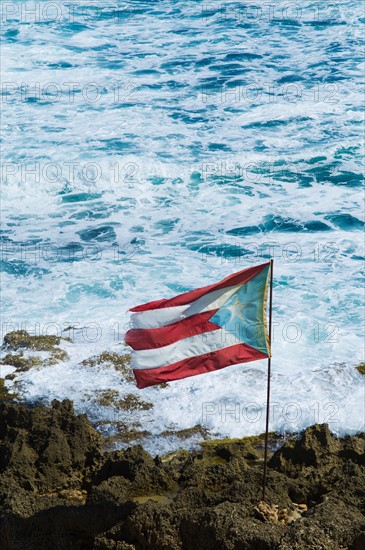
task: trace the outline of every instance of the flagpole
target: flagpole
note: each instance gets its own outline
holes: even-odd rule
[[[267,391],[267,397],[266,420],[265,440],[264,461],[263,486],[263,493],[262,500],[265,501],[266,493],[267,471],[268,440],[269,426],[269,418],[270,396],[270,389],[271,367],[271,352],[272,330],[272,305],[273,283],[273,258],[270,261],[270,285],[269,308],[269,335],[268,333],[269,340],[270,354],[268,358],[268,368]]]

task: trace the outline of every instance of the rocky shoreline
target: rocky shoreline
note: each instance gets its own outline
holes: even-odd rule
[[[139,443],[148,451],[163,454],[176,449],[195,447],[200,441],[223,437],[218,431],[201,424],[197,418],[190,422],[178,422],[172,417],[160,419],[159,411],[160,403],[169,399],[170,385],[166,383],[155,386],[145,393],[137,390],[130,362],[131,357],[122,344],[83,358],[79,353],[76,331],[72,332],[73,339],[68,335],[73,327],[67,327],[63,336],[30,334],[24,330],[11,331],[5,335],[0,350],[0,400],[12,400],[49,405],[52,399],[75,399],[75,410],[86,413],[91,423],[104,438],[103,450],[117,450]],[[357,370],[360,375],[365,375],[365,363],[354,367],[349,367],[348,371]],[[74,379],[79,379],[86,383],[82,389],[75,390]],[[58,384],[59,380],[65,380],[65,384]],[[361,376],[357,375],[358,380],[362,383]],[[277,444],[283,443],[278,439]]]
[[[178,451],[169,455],[152,457],[139,444],[122,451],[104,452],[102,437],[92,426],[85,415],[75,415],[71,401],[54,401],[51,407],[32,406],[8,400],[0,402],[0,547],[4,550],[239,550],[309,549],[318,550],[359,550],[365,547],[365,434],[339,439],[332,435],[327,425],[314,425],[295,438],[290,438],[271,455],[266,503],[260,503],[262,479],[262,441],[260,437],[204,442],[197,451]]]

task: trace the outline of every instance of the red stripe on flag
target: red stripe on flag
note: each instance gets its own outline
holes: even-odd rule
[[[260,351],[246,344],[238,344],[236,345],[227,347],[216,351],[186,359],[164,367],[139,370],[133,370],[137,383],[137,387],[141,389],[150,386],[158,384],[218,370],[234,364],[243,363],[267,358],[268,356]]]
[[[140,312],[149,310],[186,305],[194,301],[212,291],[219,290],[228,287],[246,283],[248,281],[270,264],[268,262],[264,264],[246,269],[229,276],[217,283],[204,287],[199,288],[176,296],[170,299],[163,299],[140,305],[129,310],[132,312]]]
[[[144,350],[158,348],[174,343],[185,338],[222,328],[220,326],[208,321],[219,309],[215,309],[210,311],[194,315],[172,324],[163,327],[148,329],[130,329],[125,335],[125,343],[135,350]]]

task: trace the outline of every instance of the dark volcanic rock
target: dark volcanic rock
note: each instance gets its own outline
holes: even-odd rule
[[[41,493],[56,491],[63,488],[79,487],[102,457],[101,450],[101,437],[90,425],[85,415],[75,416],[71,401],[54,401],[51,408],[36,407],[32,408],[12,403],[0,403],[0,473],[1,479],[6,473],[7,481],[11,480],[22,488],[31,491],[35,490]]]
[[[271,456],[267,490],[267,502],[259,504],[262,486],[262,463],[260,451],[248,440],[225,440],[203,444],[200,451],[175,453],[167,457],[153,459],[140,445],[121,451],[102,453],[101,438],[83,415],[76,416],[71,403],[54,401],[51,408],[29,406],[7,402],[0,403],[0,550],[321,550],[359,550],[365,547],[365,434],[339,439],[333,436],[326,425],[316,425],[307,429],[297,438],[290,439]]]
[[[211,550],[242,550],[246,549],[269,550],[279,548],[282,531],[279,525],[268,524],[263,526],[262,522],[247,516],[247,510],[239,503],[224,502],[212,508],[202,509],[193,514],[183,512],[180,527],[180,533],[184,549],[203,548]]]
[[[5,349],[16,350],[24,348],[41,351],[52,351],[56,345],[60,344],[61,340],[67,340],[60,337],[51,335],[44,336],[42,335],[38,336],[30,335],[26,330],[20,330],[7,333],[4,337],[4,341],[3,346]]]
[[[311,499],[319,502],[322,495],[334,491],[346,504],[357,507],[365,514],[365,434],[339,439],[332,435],[327,425],[315,425],[306,429],[298,439],[291,439],[272,456],[269,463],[270,468],[277,470],[298,482],[291,491],[290,496],[295,500],[307,501]]]
[[[289,475],[294,475],[304,469],[309,468],[317,469],[318,468],[331,467],[341,446],[340,442],[337,438],[333,437],[327,425],[314,425],[304,431],[299,439],[289,441],[273,455],[270,462],[270,466]]]
[[[131,498],[150,494],[163,493],[172,489],[175,483],[173,477],[169,475],[169,470],[165,470],[158,466],[152,458],[139,444],[124,451],[119,451],[108,453],[100,468],[96,472],[94,476],[93,483],[89,491],[88,502],[97,502],[110,501],[120,504]]]
[[[314,507],[308,511],[301,521],[294,522],[288,526],[287,531],[282,539],[281,548],[285,550],[308,548],[326,549],[334,548],[332,549],[348,548],[353,550],[364,547],[358,546],[362,539],[365,543],[365,517],[356,508],[346,505],[340,500],[334,497],[326,497],[324,502]]]
[[[178,550],[182,548],[181,542],[179,539],[173,511],[167,506],[152,502],[148,502],[134,511],[124,524],[123,527],[124,535],[128,541],[133,542],[136,548],[146,550]]]

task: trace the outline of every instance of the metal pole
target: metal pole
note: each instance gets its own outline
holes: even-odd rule
[[[270,286],[269,309],[269,338],[270,354],[268,358],[268,368],[267,391],[267,398],[266,421],[265,441],[264,460],[263,489],[263,493],[262,500],[265,501],[266,492],[267,470],[268,441],[269,425],[269,417],[270,395],[270,389],[271,367],[271,357],[272,315],[272,309],[273,269],[273,258],[270,261]]]

